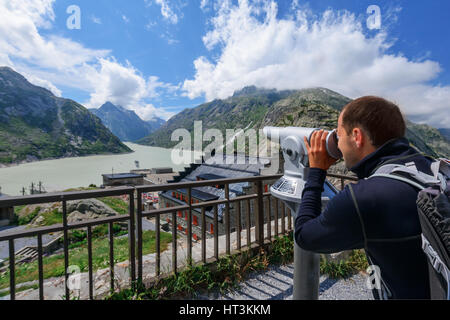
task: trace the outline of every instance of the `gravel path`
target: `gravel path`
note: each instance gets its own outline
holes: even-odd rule
[[[206,295],[199,296],[195,299],[212,300],[292,300],[293,296],[293,264],[281,266],[272,266],[266,272],[260,273],[254,273],[233,292],[223,295],[217,292]],[[324,275],[320,277],[319,300],[373,300],[371,291],[366,288],[366,277],[360,273],[350,278],[345,280],[343,279],[339,280],[331,279]]]

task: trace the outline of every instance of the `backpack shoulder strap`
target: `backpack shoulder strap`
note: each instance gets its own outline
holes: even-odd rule
[[[432,172],[437,179],[440,172],[446,179],[450,179],[450,160],[441,158],[432,163],[431,168]]]
[[[439,178],[439,166],[436,175],[431,176],[420,171],[418,171],[413,162],[404,165],[400,164],[390,164],[384,165],[380,167],[376,170],[374,174],[365,179],[369,179],[375,177],[383,177],[398,180],[409,184],[420,190],[426,189],[429,185],[440,185],[441,181]],[[436,168],[435,162],[433,164]],[[440,163],[437,161],[438,165]]]

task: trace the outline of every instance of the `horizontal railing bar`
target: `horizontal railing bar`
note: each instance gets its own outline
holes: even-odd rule
[[[37,228],[31,231],[26,231],[8,234],[9,235],[0,236],[0,242],[9,240],[14,239],[37,236],[37,235],[42,234],[54,233],[55,232],[64,231],[64,227],[63,224],[55,224],[57,225],[46,227]],[[79,229],[88,227],[89,226],[95,226],[103,224],[106,224],[110,222],[114,222],[129,221],[129,215],[124,215],[126,216],[122,216],[116,217],[116,216],[84,222],[78,222],[71,224],[66,227],[67,230]]]
[[[282,173],[277,175],[260,176],[203,181],[196,181],[155,185],[139,186],[135,188],[133,187],[120,187],[108,189],[82,191],[64,192],[49,193],[25,196],[10,196],[2,197],[0,201],[0,207],[4,207],[24,205],[35,204],[58,202],[64,200],[69,201],[103,197],[127,194],[136,190],[140,193],[149,192],[165,191],[170,190],[189,187],[195,187],[210,186],[219,184],[226,184],[244,182],[251,182],[277,179],[283,177]],[[352,181],[358,181],[358,178],[346,175],[327,173],[327,177],[341,178]]]
[[[117,187],[117,188],[94,190],[83,191],[65,192],[49,193],[25,196],[8,196],[0,198],[0,207],[6,207],[24,205],[58,202],[65,200],[65,201],[78,200],[111,196],[122,195],[127,194],[134,191],[134,187]]]
[[[171,213],[175,211],[181,211],[189,209],[189,206],[187,205],[184,206],[170,207],[169,207],[161,209],[157,209],[148,211],[143,211],[141,214],[142,217],[153,217],[158,215],[167,214]]]
[[[143,211],[142,214],[143,217],[153,217],[164,214],[170,213],[176,211],[188,210],[190,206],[186,205],[185,206],[181,206],[158,209],[147,211]],[[222,204],[227,204],[228,200],[224,199],[221,200],[208,201],[196,204],[192,204],[192,209],[201,209],[205,207],[217,205]],[[251,194],[249,195],[236,197],[231,199],[230,197],[229,202],[235,202],[254,199],[257,198],[257,194]],[[271,193],[265,193],[264,196],[271,196]]]
[[[252,182],[264,180],[269,180],[278,179],[282,177],[282,173],[277,175],[258,176],[235,178],[222,179],[202,181],[194,181],[175,183],[163,184],[143,186],[137,186],[136,189],[139,193],[148,192],[165,191],[170,190],[190,187],[194,187],[213,186],[219,184],[228,184],[244,182]]]
[[[256,194],[251,194],[249,195],[236,197],[234,198],[230,198],[229,201],[232,202],[244,201],[247,200],[255,199],[259,196]]]
[[[219,184],[228,184],[244,182],[254,182],[268,180],[273,180],[281,178],[284,174],[276,174],[278,175],[257,176],[236,178],[220,179],[215,180],[199,181],[195,181],[172,183],[165,184],[151,185],[137,186],[136,189],[139,193],[165,191],[184,188],[193,187],[213,186]],[[327,173],[327,177],[342,178],[347,180],[358,181],[358,178],[350,176],[331,173]]]

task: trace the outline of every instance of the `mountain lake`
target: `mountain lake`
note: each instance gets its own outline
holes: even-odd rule
[[[103,184],[102,174],[121,173],[128,173],[132,170],[137,169],[135,161],[139,161],[139,169],[150,169],[160,167],[172,167],[175,172],[181,171],[190,164],[188,163],[177,164],[172,161],[172,149],[144,146],[126,142],[125,144],[133,150],[134,153],[113,155],[101,155],[58,159],[33,162],[5,168],[0,168],[0,182],[1,192],[7,195],[14,196],[18,196],[22,194],[22,189],[24,186],[28,195],[32,183],[36,185],[41,182],[46,192],[62,191],[70,188],[87,187],[91,184],[99,186]],[[200,157],[200,153],[196,153],[196,159]]]

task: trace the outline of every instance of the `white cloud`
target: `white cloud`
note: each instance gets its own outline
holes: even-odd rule
[[[101,19],[93,15],[91,17],[92,22],[94,22],[96,24],[102,24],[102,23]]]
[[[54,0],[30,0],[26,1],[12,0],[0,0],[0,65],[8,65],[25,76],[31,83],[47,88],[59,97],[62,93],[58,86],[63,86],[81,90],[90,94],[90,98],[84,105],[97,108],[105,102],[110,101],[128,108],[143,109],[142,113],[150,115],[147,99],[157,97],[160,90],[171,91],[178,87],[163,83],[156,77],[152,76],[147,79],[128,62],[121,64],[112,56],[110,50],[94,50],[86,47],[79,43],[64,37],[53,35],[43,36],[40,32],[40,28],[51,29],[55,17],[52,7]],[[161,114],[171,114],[159,109],[155,109]],[[123,16],[123,20],[129,19]],[[94,20],[98,18],[91,16]]]
[[[125,23],[129,23],[130,21],[128,17],[124,15],[122,15],[122,19]]]
[[[205,57],[200,57],[193,62],[196,72],[194,78],[185,81],[183,87],[187,96],[193,98],[204,95],[207,100],[229,97],[236,90],[248,85],[281,89],[298,89],[308,87],[328,87],[352,98],[364,95],[375,94],[397,101],[407,115],[438,127],[448,127],[450,122],[450,86],[432,86],[429,81],[436,78],[442,70],[438,62],[427,60],[415,61],[399,54],[386,53],[392,44],[388,39],[388,30],[384,27],[374,36],[368,36],[365,27],[365,21],[346,11],[338,12],[327,10],[320,16],[313,16],[309,11],[299,7],[296,1],[291,4],[295,14],[282,19],[277,16],[278,10],[276,3],[268,0],[253,1],[241,0],[234,6],[231,1],[222,1],[216,15],[211,21],[212,29],[204,36],[203,41],[208,50],[220,48],[220,56],[212,62]],[[388,11],[391,18],[399,8]],[[383,23],[387,20],[384,16]]]
[[[134,110],[138,115],[141,118],[145,120],[150,120],[155,117],[158,117],[167,120],[174,116],[177,113],[168,111],[163,108],[156,108],[154,105],[150,104],[144,104],[146,105],[131,106],[130,109]]]
[[[95,91],[91,94],[91,98],[87,105],[93,107],[98,107],[106,101],[110,101],[115,104],[125,106],[137,103],[146,96],[146,81],[131,64],[123,65],[112,59],[100,59],[100,68],[98,71],[90,81]]]
[[[145,26],[146,30],[150,30],[157,25],[157,23],[153,21],[149,20],[147,24]]]
[[[44,68],[53,68],[62,70],[76,66],[95,58],[104,56],[109,52],[106,50],[94,50],[83,47],[82,45],[69,39],[56,36],[42,37],[38,30],[39,25],[47,26],[54,17],[51,8],[47,6],[51,1],[40,0],[26,1],[26,5],[22,2],[22,6],[18,6],[19,1],[16,0],[11,2],[4,0],[0,0],[0,46],[2,49],[2,53],[9,56],[26,60],[30,64],[34,64]],[[39,18],[35,12],[39,12],[43,15]],[[42,2],[42,8],[37,4]],[[16,9],[9,9],[10,5]],[[11,5],[16,3],[16,7]],[[44,20],[47,16],[49,20]],[[30,11],[30,15],[26,14]]]
[[[55,20],[55,15],[52,7],[54,0],[31,0],[27,1],[13,0],[0,0],[0,6],[3,10],[1,16],[6,15],[9,13],[17,17],[25,17],[31,21],[36,27],[49,29],[51,26],[51,22]]]
[[[171,23],[172,24],[177,24],[179,20],[179,16],[175,13],[173,8],[169,5],[169,1],[167,0],[152,0],[154,1],[149,0],[145,0],[146,5],[149,6],[153,3],[158,4],[161,8],[161,14],[165,20]]]
[[[49,81],[44,79],[42,79],[34,75],[25,73],[21,74],[31,83],[37,86],[39,86],[45,88],[49,90],[56,96],[61,97],[62,95],[62,91],[60,90]]]
[[[179,86],[174,86],[160,81],[158,77],[152,75],[146,80],[128,61],[126,65],[122,65],[113,59],[100,59],[101,66],[98,72],[94,74],[90,80],[94,91],[91,95],[90,100],[84,104],[90,108],[99,108],[104,102],[109,101],[114,104],[122,106],[128,109],[135,110],[138,115],[145,120],[151,119],[154,115],[164,118],[169,118],[175,114],[167,111],[161,108],[157,108],[152,105],[145,102],[145,98],[155,98],[160,96],[159,91],[163,89],[167,92],[173,92],[179,89]]]
[[[201,0],[200,7],[202,10],[205,10],[209,3],[209,0]]]

